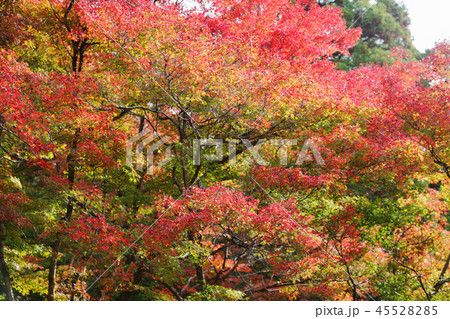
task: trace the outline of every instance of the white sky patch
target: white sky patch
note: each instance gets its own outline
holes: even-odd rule
[[[413,38],[413,43],[421,52],[433,48],[435,44],[444,40],[450,41],[450,0],[402,0],[401,2],[405,5],[408,10],[409,16],[411,19],[411,24],[410,28]]]

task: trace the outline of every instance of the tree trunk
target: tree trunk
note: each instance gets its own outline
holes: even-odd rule
[[[56,275],[57,267],[58,255],[61,243],[61,238],[59,234],[58,237],[52,248],[52,258],[50,262],[49,272],[48,277],[48,287],[47,300],[50,301],[54,301],[55,290],[56,284]]]
[[[72,193],[74,189],[75,175],[75,152],[77,148],[78,138],[81,129],[77,129],[75,133],[74,138],[72,142],[69,155],[67,156],[68,170],[68,177],[69,189],[68,202],[65,217],[65,222],[70,222],[73,212],[74,208],[75,198]],[[58,256],[62,242],[62,235],[58,232],[57,238],[52,248],[52,255],[50,263],[48,278],[48,284],[47,301],[54,301],[55,290],[56,284],[56,276]]]
[[[6,291],[6,299],[9,301],[14,301],[14,295],[12,286],[9,272],[6,263],[4,254],[5,242],[5,238],[6,236],[5,231],[5,227],[3,223],[0,223],[0,269],[2,276],[4,280]]]

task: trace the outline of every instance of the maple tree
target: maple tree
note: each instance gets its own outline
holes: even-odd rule
[[[9,300],[415,300],[447,299],[450,295],[448,213],[449,183],[449,44],[441,43],[423,60],[410,62],[401,50],[392,51],[390,65],[362,66],[349,72],[341,71],[333,60],[336,52],[347,56],[364,30],[347,28],[341,9],[306,0],[198,1],[185,6],[182,2],[133,0],[129,1],[18,0],[2,2],[0,28],[0,243],[1,293]],[[152,154],[157,162],[165,161],[164,167],[154,167],[153,174],[130,165],[126,147],[137,136],[162,146]],[[235,148],[224,149],[223,157],[211,162],[205,159],[216,151],[204,146],[199,162],[193,158],[198,140],[220,139]],[[305,145],[313,142],[324,166],[304,157]],[[298,140],[286,149],[283,140]],[[280,163],[280,154],[286,152],[285,163]]]

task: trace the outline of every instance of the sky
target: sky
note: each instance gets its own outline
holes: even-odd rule
[[[409,16],[411,20],[411,24],[410,28],[414,41],[413,39],[414,44],[419,51],[423,52],[427,49],[433,48],[435,43],[446,39],[450,42],[450,0],[401,0],[408,10]]]

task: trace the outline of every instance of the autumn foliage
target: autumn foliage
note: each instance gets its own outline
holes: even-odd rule
[[[342,11],[334,6],[320,6],[313,0],[223,0],[182,2],[134,0],[6,0],[0,5],[0,267],[0,298],[25,300],[443,300],[450,298],[450,245],[448,219],[450,192],[450,45],[442,42],[420,61],[409,61],[401,48],[392,51],[390,65],[364,65],[347,72],[338,69],[332,58],[336,53],[346,55],[362,34],[360,28],[347,30]],[[168,137],[153,157],[161,162],[168,148],[172,154],[164,167],[156,167],[151,174],[128,164],[127,141],[140,134],[152,136],[152,142]],[[237,146],[235,159],[225,147],[223,161],[193,163],[194,140],[218,138]],[[298,140],[289,147],[287,163],[280,165],[281,146],[265,143],[258,149],[267,166],[250,159],[243,140],[255,145],[261,140]],[[312,157],[298,166],[296,162],[305,140],[313,140],[326,165],[318,165]]]

